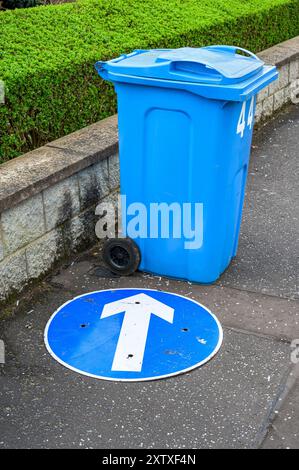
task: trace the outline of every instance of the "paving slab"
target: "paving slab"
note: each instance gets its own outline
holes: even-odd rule
[[[140,287],[168,291],[183,295],[202,303],[217,315],[219,319],[225,326],[271,336],[289,341],[299,337],[299,301],[277,297],[269,295],[216,285],[202,285],[139,273],[126,278],[114,277],[100,264],[100,255],[95,252],[94,256],[89,255],[54,277],[49,281],[54,285],[72,292],[74,296],[91,291],[113,288]]]
[[[299,201],[298,181],[299,169],[299,147],[298,143],[299,127],[299,105],[290,108],[276,119],[269,123],[261,130],[255,134],[248,177],[248,181],[238,254],[220,280],[219,284],[290,298],[298,298],[298,276],[299,270],[298,261],[299,217],[298,213]]]
[[[82,376],[65,368],[52,359],[46,351],[43,342],[43,331],[50,314],[70,296],[64,291],[56,289],[46,294],[43,302],[34,306],[34,312],[20,314],[12,320],[3,322],[0,334],[6,345],[7,361],[1,372],[0,447],[5,448],[143,448],[257,448],[267,428],[269,417],[284,385],[289,369],[289,345],[278,340],[226,329],[223,346],[219,354],[205,366],[187,374],[159,381],[142,383],[117,383],[98,380]]]
[[[296,372],[297,379],[283,402],[281,407],[274,411],[274,419],[270,426],[266,437],[262,445],[262,449],[299,449],[299,388],[299,371],[297,365],[297,374]]]

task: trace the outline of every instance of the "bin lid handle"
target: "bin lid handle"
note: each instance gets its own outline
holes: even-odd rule
[[[198,49],[188,48],[184,48],[175,50],[163,51],[156,59],[156,66],[163,66],[168,68],[168,73],[165,71],[169,78],[176,76],[180,79],[195,81],[221,83],[223,84],[245,80],[262,69],[264,62],[251,52],[243,48],[235,46],[219,45],[213,45]],[[244,54],[238,54],[239,51]]]
[[[213,50],[226,52],[230,52],[233,54],[237,54],[238,50],[239,51],[246,53],[249,56],[260,62],[263,62],[259,57],[250,51],[244,48],[236,46],[228,45],[213,45],[209,46],[203,47],[203,49]]]

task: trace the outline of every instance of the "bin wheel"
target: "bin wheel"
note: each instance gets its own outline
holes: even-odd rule
[[[133,240],[129,238],[115,238],[113,239],[108,239],[105,243],[103,249],[103,258],[105,263],[113,273],[119,274],[125,276],[127,276],[133,273],[138,269],[141,260],[141,256],[139,248]]]

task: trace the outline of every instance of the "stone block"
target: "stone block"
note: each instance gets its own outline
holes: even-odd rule
[[[1,215],[0,217],[0,261],[2,261],[4,257],[4,247],[2,238],[1,229]]]
[[[98,203],[99,200],[106,196],[109,192],[108,162],[106,158],[97,164],[93,165],[86,169],[78,173],[78,177],[80,194],[80,200],[81,210],[84,210],[94,204]]]
[[[284,105],[285,101],[285,89],[281,89],[274,94],[274,98],[273,109],[275,111],[282,107]]]
[[[61,229],[55,229],[42,237],[31,244],[26,248],[26,254],[28,273],[28,279],[35,279],[39,277],[49,271],[56,261],[62,256],[63,256],[64,250],[62,233]]]
[[[109,178],[109,185],[110,191],[112,191],[119,188],[120,182],[120,173],[119,158],[118,154],[114,154],[108,158]]]
[[[292,81],[285,91],[286,96],[286,100],[291,102],[294,104],[299,104],[299,79]]]
[[[269,87],[267,87],[265,88],[258,93],[257,98],[257,104],[261,103],[263,100],[269,96]]]
[[[63,227],[64,244],[68,253],[75,252],[82,250],[88,247],[96,242],[97,240],[95,233],[96,216],[94,206],[81,213],[77,216],[70,220],[65,223]]]
[[[263,101],[263,109],[262,113],[263,117],[270,117],[273,113],[274,99],[273,95],[271,95]]]
[[[42,195],[38,194],[5,211],[1,215],[2,234],[4,247],[4,255],[6,256],[13,253],[20,248],[26,245],[35,239],[41,236],[45,233],[45,228]]]
[[[261,102],[256,104],[255,115],[255,123],[258,123],[262,118],[263,103]]]
[[[273,95],[275,92],[284,88],[289,84],[289,64],[286,64],[278,68],[279,75],[278,79],[273,82],[269,85],[269,95]]]
[[[44,199],[44,203],[46,226],[47,231],[50,231],[56,227],[62,225],[66,220],[70,219],[79,213],[80,209],[79,188],[77,177],[77,174],[58,183],[44,191],[43,195]]]
[[[2,301],[6,299],[11,292],[16,292],[20,291],[25,285],[28,279],[27,275],[27,271],[26,260],[24,251],[20,251],[15,254],[4,259],[0,264],[0,300]]]
[[[295,60],[290,63],[290,73],[289,77],[290,81],[291,82],[295,80],[299,79],[299,59]]]

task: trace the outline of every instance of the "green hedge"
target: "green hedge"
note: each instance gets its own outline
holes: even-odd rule
[[[38,0],[2,0],[2,7],[6,9],[26,8],[33,7],[38,5]]]
[[[6,105],[0,105],[0,163],[114,113],[116,109],[115,97],[112,86],[101,81],[94,69],[94,63],[98,60],[105,60],[136,48],[198,46],[214,43],[236,44],[256,52],[299,34],[299,0],[104,0],[80,0],[75,3],[52,6],[42,6],[37,8],[0,12],[0,78],[6,83]]]

